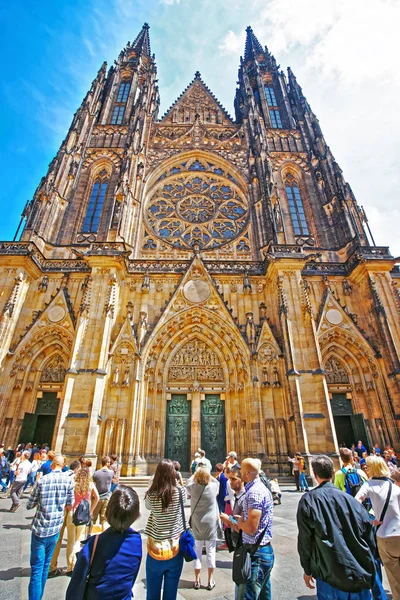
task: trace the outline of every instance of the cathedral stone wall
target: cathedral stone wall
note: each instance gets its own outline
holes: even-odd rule
[[[228,450],[259,457],[272,475],[288,472],[287,456],[298,450],[308,455],[323,452],[337,458],[338,446],[362,439],[366,444],[399,445],[400,395],[400,273],[388,248],[371,245],[364,215],[324,139],[320,126],[291,70],[287,82],[269,51],[262,48],[249,28],[235,102],[236,117],[233,121],[198,74],[165,115],[159,120],[155,62],[151,55],[148,26],[127,46],[109,72],[103,64],[58,153],[25,210],[26,222],[20,242],[0,242],[0,434],[5,443],[46,442],[70,458],[85,454],[95,459],[110,451],[121,456],[124,474],[151,473],[164,455],[180,461],[185,471],[196,448],[203,446],[213,463],[223,461]]]

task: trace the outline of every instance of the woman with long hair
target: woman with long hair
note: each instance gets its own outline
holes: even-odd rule
[[[213,579],[214,570],[216,565],[216,546],[218,535],[222,538],[222,532],[220,524],[217,496],[219,488],[219,482],[213,478],[207,469],[198,467],[194,474],[187,483],[187,489],[191,497],[191,517],[190,521],[193,535],[195,539],[195,551],[198,558],[194,562],[195,579],[194,588],[197,590],[201,588],[201,583],[200,578],[202,553],[204,545],[206,549],[206,559],[208,570],[208,583],[206,589],[211,590],[215,587],[215,583]]]
[[[179,549],[179,540],[184,529],[181,506],[181,498],[184,503],[186,499],[186,490],[179,485],[176,477],[176,473],[172,460],[164,459],[158,465],[152,483],[145,496],[145,507],[151,511],[144,531],[148,536],[147,548],[146,571],[147,600],[160,600],[162,584],[164,583],[163,600],[176,600],[179,581],[183,566],[183,557]]]
[[[393,600],[400,600],[400,488],[392,482],[389,469],[384,459],[377,456],[368,456],[366,460],[368,471],[369,481],[363,484],[356,496],[356,500],[361,502],[367,498],[371,501],[375,516],[374,523],[377,527],[376,537],[380,557],[386,570],[391,588]],[[384,507],[388,501],[386,512],[384,512]]]
[[[92,481],[89,469],[86,467],[81,467],[75,475],[75,488],[74,486],[75,500],[73,510],[68,513],[66,521],[67,533],[67,569],[66,574],[71,576],[76,560],[76,553],[80,551],[80,540],[86,526],[85,524],[77,526],[73,524],[73,514],[76,509],[83,500],[87,500],[90,504],[90,514],[92,515],[93,511],[99,500],[99,495],[96,487]]]

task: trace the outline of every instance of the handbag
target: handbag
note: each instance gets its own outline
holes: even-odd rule
[[[183,555],[185,561],[190,562],[196,559],[197,557],[194,547],[195,545],[195,540],[193,535],[188,527],[187,527],[185,514],[184,509],[182,492],[180,488],[178,488],[180,499],[180,503],[182,515],[184,530],[179,540],[179,545],[180,551]]]
[[[232,579],[236,585],[247,583],[251,580],[251,574],[252,568],[251,561],[251,557],[255,554],[266,531],[267,527],[261,532],[252,548],[250,549],[244,547],[242,539],[242,530],[240,530],[237,544],[233,554],[232,573]]]

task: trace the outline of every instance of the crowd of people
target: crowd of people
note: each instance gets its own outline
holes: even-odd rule
[[[83,456],[67,466],[65,458],[44,447],[40,449],[29,444],[11,454],[0,446],[1,486],[12,501],[11,512],[18,510],[22,492],[31,486],[26,509],[37,509],[32,522],[29,600],[41,600],[47,579],[64,573],[71,577],[66,596],[67,600],[129,599],[142,561],[142,536],[131,527],[140,515],[140,500],[135,490],[119,483],[120,467],[117,455],[103,456],[98,469],[94,471],[91,459]],[[144,532],[147,537],[146,575],[146,600],[176,600],[185,554],[181,541],[189,530],[193,536],[193,588],[210,591],[215,588],[216,551],[219,547],[233,552],[232,570],[236,600],[272,600],[271,575],[274,564],[272,541],[273,507],[280,502],[281,493],[266,476],[258,458],[246,457],[239,464],[236,452],[230,452],[223,463],[218,463],[213,474],[211,463],[200,448],[192,463],[190,478],[184,483],[178,462],[165,459],[159,463],[146,491],[144,503],[150,514]],[[343,447],[340,451],[341,468],[335,472],[333,460],[325,455],[312,457],[309,465],[315,487],[310,490],[305,473],[307,468],[305,459],[299,452],[291,459],[298,489],[306,492],[300,499],[297,514],[299,555],[306,586],[317,591],[318,600],[388,600],[382,584],[382,562],[391,587],[393,600],[400,600],[400,473],[395,464],[395,454],[386,449],[382,456],[377,450],[362,457],[365,462],[359,466],[356,458],[357,450]],[[57,567],[62,541],[66,531],[66,571]],[[190,499],[190,520],[186,522],[184,504]],[[201,578],[204,553],[206,566],[206,582]]]

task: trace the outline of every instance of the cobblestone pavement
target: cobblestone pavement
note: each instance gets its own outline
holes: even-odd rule
[[[316,597],[314,592],[306,588],[302,578],[302,573],[297,552],[297,530],[295,518],[298,501],[301,496],[292,486],[283,487],[283,500],[281,506],[275,507],[273,523],[273,545],[275,556],[275,563],[272,573],[273,600],[311,600]],[[30,525],[33,512],[25,510],[26,500],[22,500],[22,505],[16,513],[9,513],[10,500],[0,499],[0,541],[1,555],[0,578],[0,600],[26,600],[30,571],[29,563],[30,541]],[[204,588],[199,591],[193,590],[193,568],[191,564],[185,564],[179,588],[178,600],[233,600],[234,596],[231,575],[231,555],[226,551],[217,551],[217,568],[215,574],[216,588],[210,592]],[[47,581],[44,600],[52,600],[64,598],[69,579],[64,575]],[[145,600],[145,560],[143,560],[139,575],[134,588],[134,596],[136,600]],[[135,525],[137,530],[143,533],[148,513],[142,502],[142,515]],[[65,540],[60,553],[59,566],[66,566],[65,549],[66,545]],[[139,488],[138,493],[142,501],[144,494],[144,490]],[[203,566],[203,580],[206,584],[206,570]],[[143,534],[144,556],[145,554],[146,540]]]

